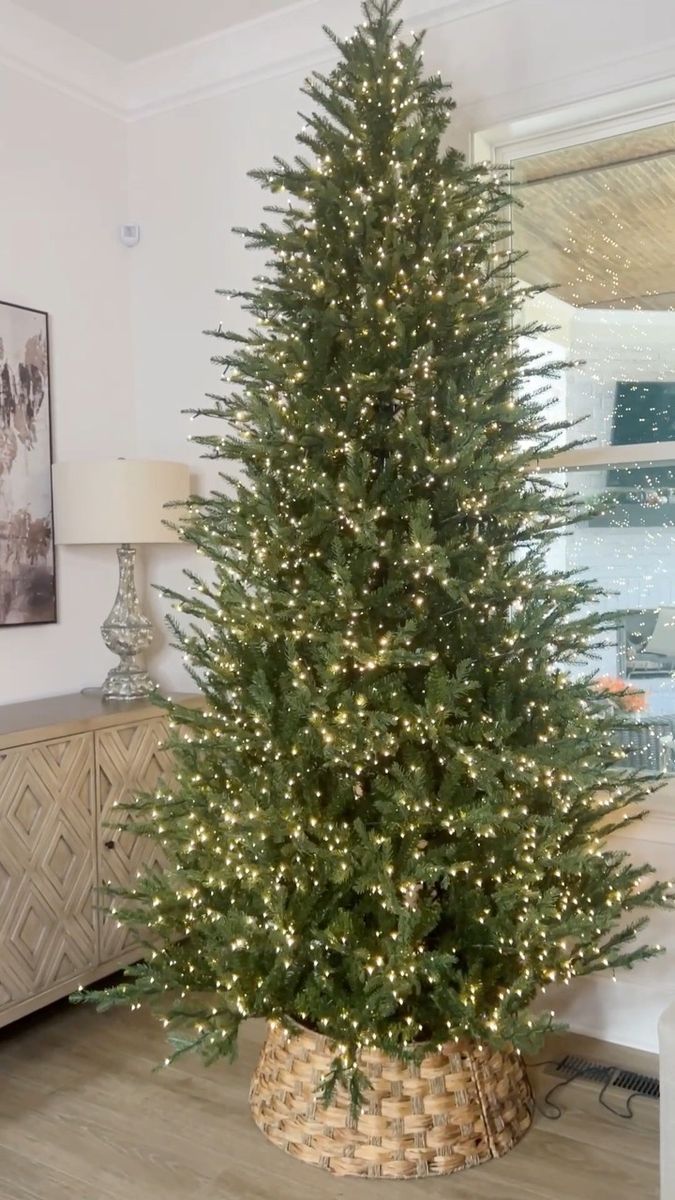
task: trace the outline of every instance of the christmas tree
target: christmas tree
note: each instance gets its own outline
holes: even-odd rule
[[[442,80],[424,76],[420,37],[402,41],[396,0],[365,0],[363,25],[346,41],[335,38],[340,59],[328,77],[314,76],[304,89],[314,108],[299,136],[303,156],[254,174],[275,199],[269,221],[246,236],[269,260],[253,290],[237,295],[253,319],[248,335],[214,331],[222,343],[223,388],[196,414],[214,419],[214,430],[196,438],[209,457],[243,464],[222,490],[191,501],[182,536],[211,561],[204,578],[190,572],[186,596],[175,595],[177,638],[206,702],[204,710],[170,704],[176,784],[133,804],[136,826],[165,847],[167,869],[140,880],[119,902],[119,919],[148,927],[148,954],[103,1001],[151,1005],[161,1014],[176,1052],[199,1047],[209,1060],[233,1051],[241,1021],[253,1015],[300,1023],[335,1038],[347,1068],[363,1044],[396,1054],[461,1038],[523,1047],[550,1025],[551,1016],[530,1016],[527,1006],[544,986],[606,968],[628,967],[658,951],[635,941],[648,907],[668,903],[666,888],[604,843],[611,832],[631,821],[649,786],[619,768],[591,672],[570,674],[569,665],[586,659],[602,627],[591,582],[547,568],[547,548],[579,511],[536,470],[561,428],[547,422],[540,378],[553,368],[530,356],[513,332],[526,291],[516,283],[506,239],[510,194],[501,174],[442,147],[453,106]]]

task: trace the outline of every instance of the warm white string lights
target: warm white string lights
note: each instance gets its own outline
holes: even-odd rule
[[[392,0],[366,0],[366,24],[340,46],[341,60],[327,81],[306,85],[318,114],[307,119],[299,141],[312,155],[258,175],[275,197],[274,221],[244,235],[270,259],[253,292],[237,295],[256,322],[250,335],[215,334],[233,348],[218,358],[226,387],[205,412],[224,423],[194,439],[218,459],[242,461],[246,475],[230,481],[231,492],[194,501],[182,533],[213,563],[209,581],[190,573],[186,595],[175,595],[177,637],[208,702],[204,713],[172,705],[176,784],[136,807],[137,818],[164,846],[170,863],[164,876],[142,878],[120,906],[119,919],[146,920],[153,951],[110,998],[158,1005],[178,1051],[200,1046],[208,1058],[231,1051],[240,1022],[249,1015],[301,1021],[334,1037],[348,1066],[364,1044],[400,1052],[461,1037],[523,1045],[553,1019],[528,1014],[528,1003],[541,987],[655,952],[630,946],[632,910],[662,902],[664,889],[603,848],[606,833],[644,789],[614,772],[594,694],[565,672],[593,634],[594,620],[577,614],[592,589],[546,568],[543,552],[569,512],[530,472],[531,451],[552,439],[538,400],[521,395],[521,381],[536,370],[511,337],[517,295],[502,237],[508,197],[500,172],[440,151],[450,107],[439,79],[423,77],[419,45],[397,41]]]

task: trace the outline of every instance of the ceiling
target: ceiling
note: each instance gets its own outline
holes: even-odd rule
[[[529,158],[517,162],[513,177],[522,207],[514,209],[514,247],[528,252],[517,273],[530,284],[557,284],[556,296],[577,307],[629,308],[659,310],[675,310],[675,123]]]
[[[123,62],[128,63],[218,32],[225,28],[289,7],[291,0],[169,0],[13,0],[18,6],[76,36]]]

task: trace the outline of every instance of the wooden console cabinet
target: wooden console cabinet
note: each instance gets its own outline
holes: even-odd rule
[[[141,868],[156,863],[158,851],[151,842],[109,827],[121,819],[113,804],[152,787],[170,772],[170,757],[160,744],[166,733],[165,717],[150,703],[105,703],[96,696],[72,695],[0,708],[0,1027],[111,972],[139,956],[129,928],[119,926],[105,911],[109,903],[101,889],[108,883],[127,884]]]

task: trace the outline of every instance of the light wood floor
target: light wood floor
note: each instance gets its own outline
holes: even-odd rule
[[[622,1121],[597,1107],[597,1088],[577,1083],[563,1092],[564,1116],[556,1123],[539,1118],[522,1144],[503,1160],[448,1178],[384,1184],[336,1179],[292,1160],[268,1144],[251,1123],[247,1108],[247,1089],[262,1032],[258,1023],[245,1031],[238,1063],[205,1069],[198,1060],[184,1059],[170,1070],[152,1072],[164,1055],[163,1032],[142,1014],[117,1011],[100,1016],[91,1009],[63,1005],[0,1033],[0,1200],[339,1200],[441,1200],[649,1200],[658,1196],[658,1108],[654,1101],[638,1101],[636,1121]],[[546,1091],[556,1080],[540,1070],[535,1072],[539,1092]],[[600,1043],[580,1050],[598,1054],[614,1056]],[[634,1062],[641,1070],[654,1067],[639,1056]]]

